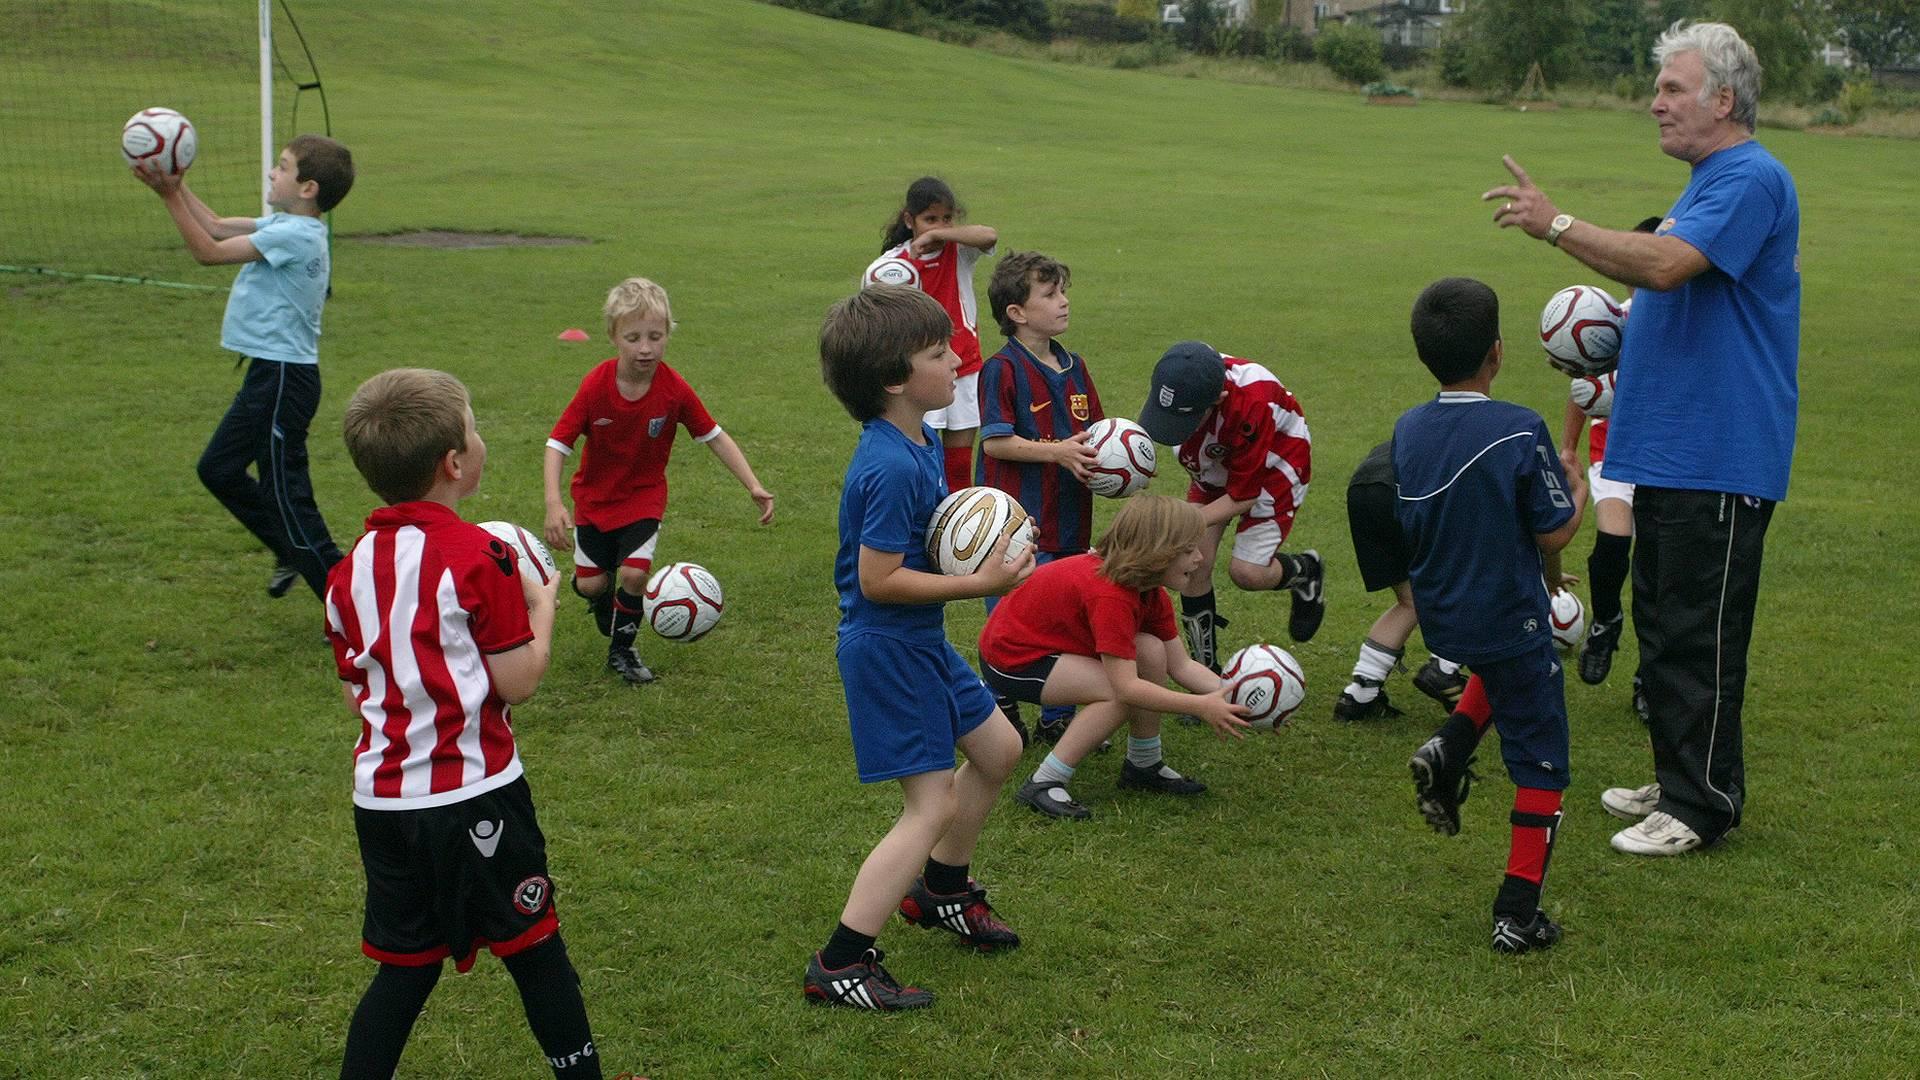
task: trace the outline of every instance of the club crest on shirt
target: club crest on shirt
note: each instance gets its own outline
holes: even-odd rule
[[[1206,455],[1210,458],[1216,460],[1224,458],[1228,451],[1224,444],[1218,443],[1214,443],[1206,448]]]
[[[1084,422],[1090,418],[1090,406],[1088,394],[1075,393],[1069,396],[1069,410],[1074,419]]]
[[[551,889],[550,883],[546,877],[536,875],[523,880],[515,889],[513,895],[514,906],[521,914],[530,916],[537,914],[545,908]]]
[[[649,438],[659,438],[665,427],[666,421],[666,416],[652,418],[648,421],[647,432]]]
[[[1676,223],[1676,218],[1669,217],[1662,221],[1655,231],[1655,235],[1664,235],[1671,231]]]

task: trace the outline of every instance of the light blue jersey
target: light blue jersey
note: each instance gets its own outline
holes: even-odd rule
[[[221,347],[249,357],[292,363],[317,364],[322,311],[330,275],[327,226],[320,218],[276,213],[257,220],[256,231],[247,237],[263,258],[243,265],[232,287],[221,332]]]

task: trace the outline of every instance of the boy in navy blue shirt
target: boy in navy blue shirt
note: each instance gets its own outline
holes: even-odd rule
[[[1442,386],[1437,399],[1406,412],[1395,425],[1392,456],[1398,483],[1397,518],[1413,552],[1409,578],[1427,647],[1471,667],[1483,682],[1508,771],[1516,786],[1509,865],[1494,902],[1493,949],[1508,954],[1552,946],[1562,932],[1538,906],[1568,780],[1568,734],[1562,670],[1553,647],[1546,580],[1561,582],[1558,553],[1577,532],[1587,493],[1583,477],[1567,479],[1543,419],[1529,409],[1487,397],[1502,360],[1497,297],[1489,287],[1470,278],[1447,278],[1430,285],[1414,304],[1411,327],[1419,357]],[[1410,762],[1420,811],[1436,830],[1449,835],[1459,832],[1459,804],[1466,796],[1479,732],[1471,720],[1456,712],[1414,755]]]
[[[835,574],[842,612],[836,654],[846,696],[856,766],[861,782],[899,781],[904,812],[862,864],[831,939],[807,963],[802,987],[809,1002],[886,1011],[931,1006],[933,994],[896,981],[882,965],[875,939],[895,909],[916,925],[946,929],[981,952],[1018,946],[1019,938],[996,915],[968,871],[981,828],[1022,752],[1022,741],[985,685],[946,640],[943,613],[945,601],[1003,594],[1033,571],[1032,553],[1009,563],[1003,536],[976,573],[952,577],[935,572],[925,550],[925,526],[947,492],[941,441],[924,421],[927,413],[952,404],[959,359],[950,346],[951,322],[937,300],[910,286],[875,286],[833,306],[821,330],[822,372],[828,387],[863,428],[843,484]],[[956,747],[968,760],[956,769]]]

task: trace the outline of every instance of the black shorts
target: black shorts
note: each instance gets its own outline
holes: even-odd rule
[[[1365,589],[1370,592],[1388,588],[1409,580],[1413,554],[1395,515],[1396,493],[1392,487],[1382,484],[1359,484],[1347,489],[1348,516],[1353,545]]]
[[[660,519],[641,519],[610,532],[577,523],[574,532],[576,576],[591,576],[594,572],[615,573],[635,552],[643,552],[643,560],[650,564],[653,544],[661,524]]]
[[[523,776],[494,791],[450,805],[414,810],[371,810],[355,806],[354,814],[367,886],[362,951],[373,960],[404,966],[426,966],[452,955],[460,972],[470,968],[482,944],[502,958],[542,943],[558,931],[552,880],[548,873],[543,833],[538,824],[527,783]]]
[[[997,699],[1042,704],[1041,693],[1045,683],[1060,656],[1055,654],[1011,671],[1003,671],[982,660],[980,664],[983,678]]]

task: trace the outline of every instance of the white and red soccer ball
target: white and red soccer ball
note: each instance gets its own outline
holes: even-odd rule
[[[697,640],[711,631],[724,612],[724,594],[716,578],[704,568],[691,562],[675,562],[656,570],[647,582],[643,598],[643,619],[658,635],[671,641],[688,642]]]
[[[1306,690],[1303,670],[1297,660],[1285,650],[1269,644],[1252,644],[1230,656],[1220,675],[1228,689],[1227,697],[1230,702],[1247,707],[1249,713],[1244,719],[1257,730],[1270,730],[1285,723],[1304,700]]]
[[[1609,371],[1600,375],[1583,376],[1574,378],[1570,381],[1569,401],[1591,419],[1606,419],[1610,414],[1617,378],[1617,371]]]
[[[918,268],[912,261],[897,257],[883,257],[870,265],[864,276],[863,285],[876,285],[920,287],[920,278]]]
[[[1556,647],[1566,654],[1578,648],[1584,638],[1586,627],[1586,614],[1584,606],[1578,596],[1568,589],[1562,589],[1550,595],[1550,613],[1551,631]]]
[[[1094,450],[1098,457],[1090,469],[1089,489],[1096,495],[1112,498],[1123,498],[1145,488],[1157,471],[1157,451],[1152,439],[1140,425],[1128,419],[1106,418],[1088,426],[1086,445]]]
[[[127,121],[123,128],[121,147],[124,157],[129,165],[159,174],[176,175],[185,171],[194,161],[197,151],[197,133],[190,121],[176,110],[156,107],[141,110]]]
[[[1032,546],[1036,533],[1035,523],[1013,497],[995,487],[974,486],[952,493],[936,507],[925,532],[925,546],[929,559],[941,574],[966,575],[978,570],[1002,535],[1011,537],[1005,557],[1009,563],[1015,561]]]
[[[519,525],[503,520],[480,522],[478,527],[488,532],[516,552],[519,572],[538,585],[547,585],[558,573],[557,566],[549,550],[541,540]]]
[[[1617,363],[1626,314],[1619,302],[1597,286],[1577,285],[1565,288],[1554,294],[1543,309],[1540,322],[1541,340],[1552,366],[1573,377],[1602,374],[1613,370]]]

